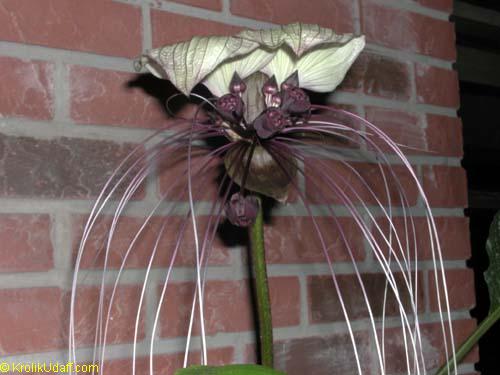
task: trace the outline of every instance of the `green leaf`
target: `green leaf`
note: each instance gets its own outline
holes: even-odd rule
[[[174,375],[285,375],[285,373],[281,372],[265,366],[244,364],[238,364],[240,365],[213,366],[191,366],[187,368],[181,369],[176,371]]]
[[[489,266],[484,275],[485,280],[488,286],[490,301],[490,314],[494,312],[494,310],[500,307],[500,210],[495,216],[490,227],[489,236],[486,243],[486,249],[489,259]]]

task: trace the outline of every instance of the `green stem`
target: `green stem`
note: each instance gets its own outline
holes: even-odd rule
[[[456,364],[460,363],[484,334],[500,319],[500,305],[488,315],[480,324],[476,329],[459,348],[456,352]],[[448,367],[450,372],[454,369],[454,365],[453,358],[450,358],[448,362],[444,366],[440,368],[436,375],[444,375],[448,374]]]
[[[251,239],[251,259],[253,268],[257,307],[261,357],[262,365],[273,368],[273,342],[272,321],[270,301],[265,255],[263,218],[261,198],[258,198],[259,206],[258,214],[255,221],[250,229]]]

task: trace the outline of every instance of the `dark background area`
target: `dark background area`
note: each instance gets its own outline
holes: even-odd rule
[[[489,309],[489,297],[483,274],[488,266],[488,259],[485,248],[489,227],[494,215],[500,208],[500,32],[500,0],[462,0],[454,2],[454,12],[451,19],[455,24],[457,39],[457,56],[456,68],[459,74],[461,102],[459,114],[463,122],[464,150],[463,166],[467,172],[469,195],[469,207],[465,212],[470,221],[472,256],[467,264],[474,269],[477,303],[471,314],[480,321],[486,317]],[[499,375],[498,358],[500,343],[500,321],[481,339],[479,345],[480,361],[475,368],[484,375]]]

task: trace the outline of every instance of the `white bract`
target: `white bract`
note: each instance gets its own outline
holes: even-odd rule
[[[294,72],[298,70],[300,87],[318,92],[329,92],[334,90],[343,79],[346,73],[365,45],[364,36],[355,36],[351,34],[336,34],[333,30],[313,25],[295,23],[274,29],[258,30],[247,30],[233,36],[224,37],[220,36],[195,37],[191,40],[151,50],[144,54],[138,61],[139,68],[145,67],[158,78],[168,79],[183,93],[188,95],[198,83],[202,83],[216,96],[221,96],[229,91],[229,83],[235,72],[244,79],[257,72],[262,72],[269,76],[275,75],[278,85]]]

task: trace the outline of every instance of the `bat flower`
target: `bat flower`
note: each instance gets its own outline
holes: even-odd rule
[[[78,333],[80,284],[81,268],[102,261],[103,273],[87,272],[84,277],[99,276],[100,291],[92,358],[99,362],[99,373],[106,360],[106,343],[116,343],[119,328],[133,334],[132,375],[136,372],[136,357],[148,353],[149,375],[155,371],[154,358],[165,346],[183,341],[166,339],[180,327],[170,317],[178,309],[167,301],[184,301],[174,295],[190,290],[178,287],[170,294],[172,276],[183,279],[187,274],[172,271],[176,265],[196,264],[191,305],[179,311],[191,311],[183,370],[177,375],[208,374],[280,374],[262,367],[188,368],[192,334],[200,336],[201,365],[208,364],[204,308],[205,279],[213,246],[225,217],[233,226],[250,227],[251,261],[258,286],[254,288],[257,295],[259,337],[263,364],[272,366],[272,326],[265,265],[261,195],[289,204],[276,208],[294,220],[286,221],[287,233],[274,238],[283,251],[276,259],[319,260],[313,251],[320,251],[333,281],[331,297],[339,304],[329,312],[330,303],[319,298],[310,304],[318,304],[321,311],[312,335],[323,329],[323,319],[342,317],[346,323],[345,334],[352,346],[352,353],[342,349],[337,367],[361,375],[367,369],[380,375],[395,371],[389,362],[394,359],[398,373],[425,374],[427,368],[434,366],[438,357],[454,352],[450,314],[436,225],[417,174],[399,146],[378,127],[352,112],[311,102],[309,92],[334,92],[365,45],[364,36],[347,35],[314,25],[297,23],[266,30],[246,30],[232,36],[195,37],[185,42],[150,50],[137,60],[137,68],[145,68],[159,78],[169,80],[183,95],[196,97],[199,104],[192,118],[174,117],[166,126],[136,146],[107,181],[88,219],[78,251],[72,288],[70,328],[70,361],[78,363],[78,337],[84,337],[83,348],[90,342],[87,331]],[[139,298],[119,297],[120,283],[123,274],[128,284],[138,275],[145,275]],[[431,300],[440,306],[423,320],[439,326],[429,338],[420,330],[419,315]],[[149,193],[144,201],[128,203],[143,192],[156,171],[169,172],[159,178],[158,196]],[[336,350],[314,344],[316,354],[305,363],[325,362]],[[211,304],[209,331],[220,325],[214,315],[225,297]],[[207,87],[213,96],[206,98],[191,92],[198,83]],[[135,326],[117,328],[120,322],[130,322],[128,307],[135,308]],[[127,272],[127,268],[141,267],[142,255],[147,254],[146,272]],[[355,277],[336,276],[336,261]],[[425,254],[425,270],[419,270],[419,254]],[[157,264],[167,264],[166,272],[152,272]],[[357,266],[359,260],[370,274],[361,274]],[[115,345],[113,355],[118,358],[118,350],[129,345]],[[423,282],[417,278],[422,273],[432,282]],[[442,332],[442,341],[438,343],[436,332]],[[398,355],[385,353],[396,348]],[[302,371],[302,364],[291,371]],[[340,325],[327,332],[336,333]],[[154,347],[161,338],[162,347]],[[300,225],[296,231],[289,226]],[[351,318],[357,323],[353,330]],[[140,242],[140,254],[135,248]]]
[[[270,139],[306,119],[310,110],[310,100],[304,89],[319,92],[329,92],[335,89],[365,45],[364,37],[347,34],[337,34],[332,30],[313,25],[296,23],[269,30],[245,31],[233,36],[196,37],[189,41],[151,50],[137,60],[138,69],[144,67],[157,77],[170,80],[182,93],[188,96],[197,84],[204,84],[217,98],[214,106],[218,124],[228,139],[236,145],[225,153],[224,162],[230,177],[244,189],[271,197],[286,202],[291,185],[297,174],[297,159],[290,153],[280,162],[270,149],[278,144]],[[249,170],[244,187],[241,180],[245,169]],[[246,146],[247,152],[239,150],[241,144]],[[252,158],[245,157],[252,148]]]

